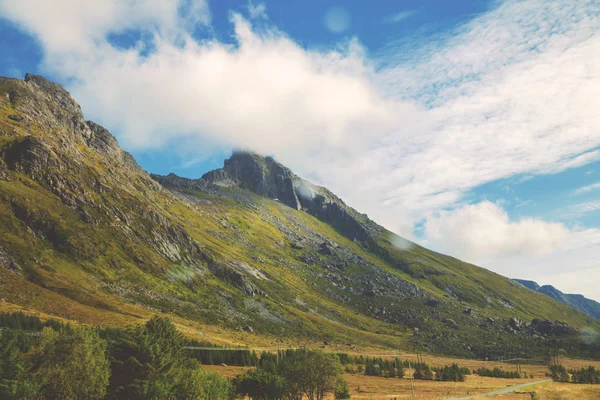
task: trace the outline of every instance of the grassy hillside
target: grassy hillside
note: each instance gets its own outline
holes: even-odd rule
[[[221,343],[270,343],[278,338],[289,343],[333,342],[356,345],[411,349],[468,356],[481,356],[507,352],[546,353],[562,349],[572,355],[600,357],[597,346],[584,344],[577,329],[588,327],[600,330],[599,323],[567,306],[491,272],[415,245],[409,248],[395,246],[399,239],[381,227],[371,240],[356,241],[313,215],[243,189],[210,185],[188,189],[164,187],[151,179],[102,127],[84,120],[80,108],[65,90],[39,77],[30,76],[25,81],[0,78],[0,309],[22,309],[89,324],[121,326],[159,314],[170,315],[186,334]],[[562,332],[544,334],[528,323],[533,319],[561,320],[570,326]]]

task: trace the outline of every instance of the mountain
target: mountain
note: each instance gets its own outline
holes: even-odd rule
[[[333,342],[340,349],[364,346],[479,357],[502,356],[506,354],[545,355],[561,348],[571,355],[600,358],[600,346],[585,338],[587,326],[600,332],[600,324],[585,314],[490,271],[432,251],[398,237],[349,206],[325,188],[310,184],[273,159],[248,152],[235,152],[222,169],[210,172],[199,179],[148,175],[102,126],[86,120],[78,104],[65,89],[39,76],[27,74],[25,80],[0,78],[0,311],[23,311],[88,324],[123,326],[144,320],[155,314],[170,316],[186,335],[217,343],[320,345]]]
[[[600,321],[600,303],[587,298],[580,294],[566,294],[550,285],[539,286],[536,282],[527,280],[515,279],[513,280],[530,289],[548,296],[554,299],[570,306]]]

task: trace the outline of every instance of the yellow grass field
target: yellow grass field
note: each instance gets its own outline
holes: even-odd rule
[[[416,398],[426,400],[436,400],[458,398],[483,394],[511,386],[550,379],[544,375],[549,370],[543,365],[521,365],[522,371],[533,375],[534,379],[505,379],[482,377],[475,375],[467,376],[466,382],[443,382],[414,380]],[[375,400],[404,399],[412,399],[411,387],[409,378],[398,379],[366,376],[359,374],[343,374],[349,385],[353,399],[371,399]],[[600,385],[580,385],[549,382],[530,387],[516,393],[480,398],[487,398],[501,400],[531,400],[530,392],[536,392],[541,400],[600,400]],[[432,356],[423,356],[423,361],[434,366],[443,366],[455,362],[462,366],[474,369],[481,367],[491,368],[498,367],[505,370],[513,370],[515,366],[496,362],[456,359]],[[228,378],[232,378],[250,369],[249,367],[215,366],[205,366],[206,369],[219,373]],[[568,368],[579,368],[592,365],[600,368],[600,362],[564,358],[559,361]],[[405,354],[401,359],[411,359]]]

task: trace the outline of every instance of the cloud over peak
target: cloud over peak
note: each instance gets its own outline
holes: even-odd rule
[[[430,245],[449,253],[464,257],[472,261],[486,260],[492,257],[539,256],[548,254],[565,244],[572,232],[562,224],[527,218],[516,221],[511,221],[507,213],[499,206],[488,201],[475,204],[467,205],[451,211],[440,211],[426,221],[425,228],[425,235]]]

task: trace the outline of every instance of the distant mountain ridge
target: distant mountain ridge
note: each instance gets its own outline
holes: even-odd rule
[[[548,296],[563,303],[575,308],[600,321],[600,303],[591,299],[589,299],[580,294],[566,294],[550,285],[545,285],[541,286],[534,281],[517,279],[513,280],[530,289]]]

